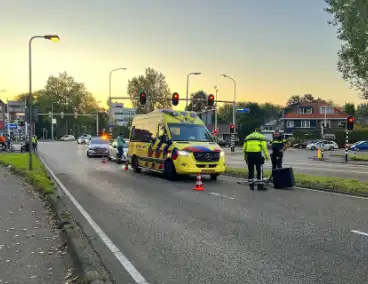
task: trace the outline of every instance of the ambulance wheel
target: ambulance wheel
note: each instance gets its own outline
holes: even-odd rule
[[[212,174],[211,176],[210,174],[210,179],[214,181],[216,181],[218,177],[218,174]]]
[[[172,161],[170,160],[168,160],[165,164],[164,170],[164,174],[165,178],[171,181],[173,181],[175,180],[177,176],[175,167]]]
[[[141,168],[140,168],[138,163],[138,159],[134,156],[132,159],[132,167],[134,171],[134,172],[139,173],[141,172]]]

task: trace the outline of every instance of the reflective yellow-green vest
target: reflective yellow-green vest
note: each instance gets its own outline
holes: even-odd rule
[[[248,153],[263,152],[266,158],[268,158],[269,154],[267,148],[267,143],[265,138],[263,134],[256,132],[251,133],[253,134],[248,135],[245,139],[243,146],[243,153]]]

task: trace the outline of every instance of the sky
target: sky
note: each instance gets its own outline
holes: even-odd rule
[[[178,92],[181,98],[185,98],[187,73],[202,71],[202,75],[190,77],[189,93],[202,89],[209,93],[214,93],[214,84],[219,87],[218,100],[232,100],[234,94],[233,81],[219,76],[222,72],[235,79],[237,101],[271,102],[283,105],[290,96],[309,93],[327,100],[331,99],[340,104],[347,102],[361,103],[357,93],[349,88],[349,84],[342,79],[336,65],[340,43],[336,38],[336,30],[327,23],[331,16],[322,10],[325,6],[323,0],[122,0],[65,0],[61,1],[39,0],[1,1],[0,34],[0,90],[7,90],[0,94],[1,99],[11,98],[20,93],[27,92],[29,87],[28,62],[28,41],[33,35],[56,34],[60,36],[61,41],[57,43],[42,39],[35,39],[32,44],[32,56],[33,90],[42,89],[48,77],[65,71],[79,82],[84,82],[97,99],[106,102],[108,95],[109,72],[116,68],[128,68],[124,71],[114,72],[112,76],[112,96],[125,96],[128,80],[143,73],[146,67],[152,67],[164,74],[172,92]]]

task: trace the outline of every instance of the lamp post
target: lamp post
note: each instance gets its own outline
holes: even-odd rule
[[[112,122],[112,116],[111,99],[111,77],[112,73],[119,70],[124,70],[124,71],[128,68],[117,68],[112,70],[111,70],[109,74],[109,124],[112,124],[113,120]],[[112,127],[109,127],[109,132],[112,133]]]
[[[199,72],[192,72],[193,73],[189,73],[187,76],[186,91],[186,110],[188,110],[188,106],[189,92],[189,77],[192,75],[200,75],[203,73]],[[192,110],[193,108],[193,100],[192,102]]]
[[[99,135],[99,103],[101,103],[101,101],[98,101],[97,104],[96,120],[96,131],[98,137]]]
[[[222,77],[227,78],[233,81],[234,87],[233,104],[233,121],[234,129],[236,129],[236,81],[231,77],[225,74],[221,74]],[[235,147],[234,143],[231,147],[231,151],[233,152],[235,151]],[[232,138],[235,139],[235,137]]]
[[[215,128],[218,133],[218,127],[217,123],[218,125],[217,118],[217,108],[218,92],[218,86],[216,85],[214,85],[215,93]],[[217,134],[216,136],[216,142],[217,140]]]
[[[58,42],[60,39],[58,35],[45,35],[43,36],[33,36],[29,41],[29,141],[28,139],[29,145],[29,169],[31,172],[32,168],[32,138],[33,134],[32,123],[32,114],[33,110],[32,105],[33,103],[32,86],[32,43],[33,39],[40,38],[50,40],[54,42]]]

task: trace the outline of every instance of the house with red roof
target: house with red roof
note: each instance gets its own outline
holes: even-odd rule
[[[294,104],[288,106],[283,109],[283,114],[280,120],[285,133],[292,133],[296,130],[305,130],[306,132],[315,131],[320,131],[326,119],[326,132],[332,133],[330,131],[343,127],[346,120],[347,114],[343,111],[325,102],[301,102]]]

